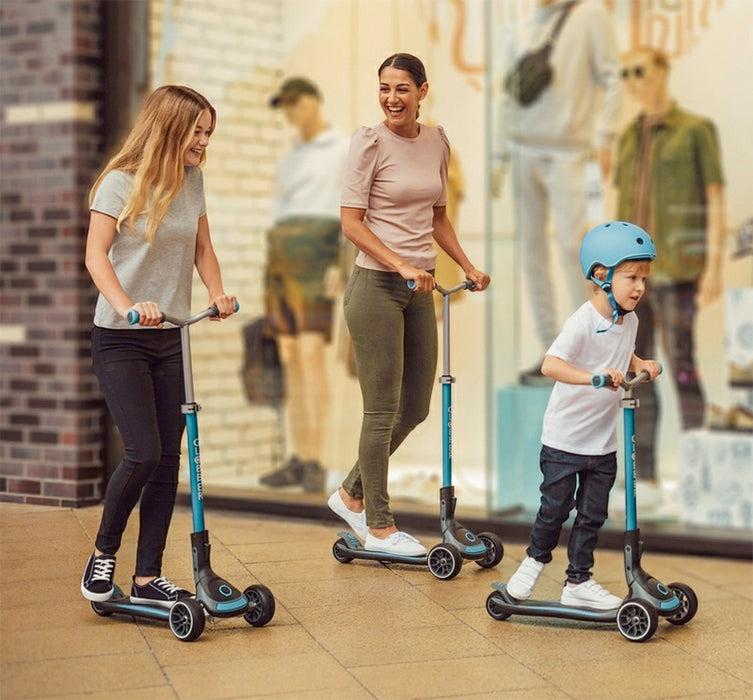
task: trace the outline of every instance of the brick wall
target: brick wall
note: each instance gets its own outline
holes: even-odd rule
[[[212,140],[205,175],[210,222],[227,289],[242,300],[241,316],[222,324],[200,324],[192,335],[198,399],[213,409],[202,413],[202,455],[215,469],[236,475],[252,466],[265,471],[276,458],[281,431],[279,415],[245,404],[240,381],[243,323],[261,312],[261,282],[274,167],[288,139],[265,103],[280,80],[281,0],[223,0],[221,12],[206,2],[151,0],[148,5],[150,32],[141,56],[137,40],[115,47],[107,26],[117,25],[116,39],[125,29],[106,0],[4,0],[0,5],[0,71],[2,147],[0,222],[2,226],[0,300],[0,500],[70,506],[98,503],[108,460],[106,410],[90,366],[89,332],[96,293],[83,266],[89,188],[104,163],[105,153],[133,114],[105,117],[125,105],[113,103],[112,95],[129,89],[121,74],[147,58],[152,87],[169,82],[187,84],[204,93],[219,111],[218,129]],[[195,310],[206,304],[204,289],[197,283],[193,302]]]
[[[0,286],[0,410],[0,500],[53,505],[81,505],[99,500],[103,454],[102,403],[90,367],[88,343],[93,290],[82,264],[87,216],[86,200],[93,173],[100,167],[101,128],[98,120],[102,61],[100,2],[92,0],[58,1],[3,0],[0,6],[0,86],[2,93],[2,160],[0,200],[2,279]]]

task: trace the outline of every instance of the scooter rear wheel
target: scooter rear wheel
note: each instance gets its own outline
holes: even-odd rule
[[[491,592],[486,600],[486,609],[488,613],[493,619],[501,621],[510,618],[511,614],[502,609],[496,599],[496,592]]]
[[[672,615],[666,618],[669,623],[676,625],[683,625],[688,623],[696,614],[698,607],[698,601],[695,593],[691,587],[685,584],[677,582],[668,584],[668,588],[680,599],[680,609]]]
[[[245,588],[244,595],[248,601],[248,606],[247,611],[243,616],[246,621],[253,626],[258,627],[264,626],[271,620],[274,615],[275,609],[275,599],[271,591],[265,586],[261,584],[256,584]]]
[[[205,619],[204,608],[199,602],[192,598],[184,598],[175,602],[170,608],[168,620],[169,626],[175,637],[181,641],[189,642],[198,638],[202,633],[205,627]]]
[[[463,559],[457,547],[449,543],[441,543],[436,545],[430,550],[427,558],[427,562],[429,569],[434,576],[441,580],[449,580],[455,577],[460,572],[463,563]]]
[[[478,534],[478,538],[486,545],[486,555],[481,560],[475,560],[475,563],[482,568],[493,568],[502,560],[504,553],[504,547],[502,541],[496,534],[489,532],[483,532]]]
[[[639,642],[644,642],[653,636],[658,626],[658,615],[653,606],[639,599],[630,599],[622,604],[618,610],[617,617],[617,625],[620,632],[628,641]]]

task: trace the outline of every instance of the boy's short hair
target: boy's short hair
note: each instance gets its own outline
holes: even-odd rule
[[[615,271],[631,266],[637,267],[641,270],[645,270],[645,274],[648,275],[650,270],[651,259],[633,259],[631,260],[626,260],[620,263],[615,267]],[[598,279],[601,279],[600,275],[608,273],[608,269],[605,265],[596,264],[593,268],[592,275]],[[600,287],[594,283],[593,283],[596,288]]]

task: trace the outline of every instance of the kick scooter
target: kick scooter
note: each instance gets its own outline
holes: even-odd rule
[[[439,380],[442,387],[442,422],[443,482],[440,491],[440,524],[443,541],[431,548],[427,555],[410,556],[367,550],[353,533],[346,531],[339,532],[340,538],[333,544],[333,554],[336,560],[342,563],[348,563],[354,559],[366,559],[389,563],[397,563],[427,566],[433,575],[440,580],[450,580],[460,572],[464,559],[474,560],[480,568],[492,568],[502,560],[504,550],[501,540],[495,533],[483,532],[477,535],[463,527],[454,518],[456,501],[452,479],[451,433],[452,429],[451,388],[455,379],[450,373],[450,327],[449,298],[453,293],[473,287],[473,283],[467,280],[447,290],[438,285],[434,288],[443,296],[443,373]],[[415,281],[409,280],[408,288],[415,289]]]
[[[196,588],[195,598],[180,599],[167,608],[154,604],[135,603],[115,584],[113,596],[105,601],[90,603],[95,612],[104,617],[116,613],[168,622],[170,628],[176,638],[182,641],[193,641],[203,633],[207,615],[212,622],[216,618],[227,618],[242,615],[251,626],[260,627],[271,621],[275,611],[275,600],[270,590],[262,584],[251,585],[242,592],[211,571],[209,533],[205,528],[197,413],[201,409],[194,399],[189,330],[189,326],[205,318],[218,316],[218,309],[213,306],[183,321],[164,315],[164,320],[180,328],[185,396],[185,402],[181,408],[185,418],[189,458],[190,488],[193,523],[191,538],[194,580]],[[135,325],[138,321],[138,312],[130,310],[127,317],[128,324]]]
[[[651,638],[657,629],[659,615],[675,625],[685,625],[695,616],[698,606],[697,598],[692,588],[682,583],[663,584],[644,571],[641,566],[642,543],[636,515],[635,470],[635,410],[640,402],[632,396],[632,389],[650,378],[645,371],[633,379],[622,383],[625,393],[622,399],[625,449],[625,480],[626,530],[624,534],[624,562],[628,593],[619,607],[610,611],[566,606],[557,601],[539,600],[520,601],[510,595],[504,583],[496,582],[491,585],[495,589],[486,599],[486,611],[495,620],[505,620],[514,614],[560,618],[598,622],[616,623],[621,634],[629,641],[642,642]],[[597,388],[611,386],[610,375],[593,375],[591,384]]]

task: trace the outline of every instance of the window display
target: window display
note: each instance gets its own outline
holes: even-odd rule
[[[637,494],[643,517],[650,521],[750,529],[753,446],[753,393],[745,381],[747,331],[736,328],[753,316],[748,294],[753,284],[753,258],[732,237],[735,223],[750,219],[743,191],[751,186],[751,160],[734,145],[744,138],[743,113],[724,109],[723,89],[713,77],[722,64],[738,71],[738,57],[732,46],[739,22],[750,22],[750,12],[735,3],[711,8],[624,0],[611,3],[532,0],[517,3],[489,2],[488,159],[493,194],[488,221],[493,278],[519,273],[509,287],[515,302],[494,305],[492,320],[512,313],[517,336],[513,342],[492,332],[492,355],[500,360],[512,353],[516,367],[493,373],[494,391],[489,510],[536,513],[540,424],[550,392],[539,370],[541,345],[547,346],[547,328],[567,316],[580,291],[567,281],[567,246],[576,244],[594,217],[631,221],[644,227],[655,239],[658,253],[647,299],[636,311],[641,320],[636,352],[641,357],[658,357],[666,371],[660,380],[634,392],[644,404],[636,434]],[[559,23],[561,32],[548,57],[553,77],[547,88],[527,106],[512,100],[504,83],[521,55],[545,41]],[[556,172],[555,188],[568,192],[566,206],[587,213],[563,226],[552,181]],[[580,158],[601,165],[602,182],[580,169],[558,170],[559,162]],[[610,518],[618,520],[625,508],[621,476],[610,498]],[[546,119],[575,120],[583,107],[582,120],[561,133]],[[578,26],[581,48],[565,52],[569,29]],[[590,68],[579,78],[574,66],[581,57]],[[577,155],[578,134],[583,134],[581,156]],[[592,130],[579,131],[576,124],[592,124]],[[521,260],[520,272],[509,260]],[[580,95],[574,108],[565,106]],[[532,225],[538,236],[532,245]]]

